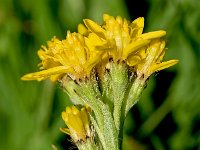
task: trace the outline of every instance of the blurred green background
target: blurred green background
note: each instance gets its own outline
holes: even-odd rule
[[[51,145],[53,144],[60,150],[74,147],[68,139],[68,137],[60,132],[58,128],[64,126],[60,114],[70,103],[66,95],[59,86],[48,81],[38,82],[35,81],[29,82],[20,81],[20,77],[26,73],[38,70],[37,65],[40,62],[37,56],[37,50],[55,35],[60,38],[65,38],[67,30],[76,31],[77,23],[81,23],[83,18],[89,18],[101,23],[103,13],[108,13],[115,16],[119,15],[132,20],[141,16],[145,17],[145,32],[162,29],[167,30],[167,45],[168,49],[166,59],[175,58],[180,60],[179,64],[164,71],[159,72],[151,77],[140,101],[130,112],[125,125],[125,131],[124,150],[147,150],[151,149],[160,150],[171,150],[200,149],[200,9],[200,0],[148,0],[89,0],[0,0],[0,149],[9,150],[47,150],[52,149]]]

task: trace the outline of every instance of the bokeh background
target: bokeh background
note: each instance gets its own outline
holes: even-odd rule
[[[83,18],[90,18],[102,24],[102,13],[108,13],[115,16],[119,15],[132,20],[141,16],[145,16],[145,32],[162,29],[167,30],[167,44],[168,50],[166,59],[175,58],[180,60],[179,64],[166,70],[161,71],[150,78],[148,85],[143,94],[141,99],[128,115],[125,126],[125,131],[124,150],[192,150],[200,149],[200,0],[92,0],[0,0],[0,150],[53,150],[51,146],[53,144],[60,150],[71,148],[76,149],[70,141],[68,136],[61,133],[58,128],[64,126],[60,116],[61,112],[65,109],[66,105],[70,105],[69,99],[59,86],[48,81],[38,82],[34,81],[30,82],[21,81],[20,78],[23,74],[38,70],[37,65],[40,62],[37,56],[37,50],[55,35],[61,39],[65,38],[67,30],[76,31],[77,23],[81,23]]]

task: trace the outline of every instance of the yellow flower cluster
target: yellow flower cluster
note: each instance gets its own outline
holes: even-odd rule
[[[171,60],[164,62],[160,62],[162,61],[165,54],[165,41],[160,39],[161,38],[156,38],[158,39],[153,39],[149,45],[145,47],[140,48],[137,53],[138,54],[129,56],[127,60],[127,64],[130,66],[135,66],[136,72],[137,70],[137,75],[140,76],[144,75],[147,77],[148,77],[153,73],[164,69],[176,64],[179,61],[177,60]]]
[[[61,131],[71,136],[72,139],[75,143],[80,142],[86,142],[86,139],[90,137],[92,137],[92,132],[90,124],[89,114],[91,111],[92,110],[88,107],[82,107],[81,110],[79,110],[74,106],[70,107],[66,107],[66,109],[63,113],[62,111],[62,118],[67,126],[69,128],[60,128]]]
[[[128,56],[135,52],[140,48],[149,44],[151,39],[158,38],[163,36],[167,33],[164,31],[158,31],[142,34],[144,26],[144,18],[141,17],[135,20],[131,23],[130,23],[125,19],[123,19],[119,16],[116,17],[116,19],[112,16],[110,16],[106,14],[104,14],[103,18],[104,22],[105,23],[101,26],[97,24],[91,20],[87,19],[84,20],[84,22],[89,31],[93,33],[98,36],[99,40],[101,40],[104,42],[100,45],[96,44],[96,48],[100,51],[102,50],[107,51],[110,56],[116,61],[122,60],[126,60]]]
[[[111,58],[116,62],[126,62],[128,66],[136,68],[137,73],[146,73],[149,75],[154,72],[167,68],[177,63],[177,60],[172,60],[165,62],[161,62],[163,58],[165,51],[165,42],[161,38],[167,33],[164,31],[156,31],[147,33],[143,33],[144,23],[144,18],[140,17],[132,22],[130,22],[118,16],[115,18],[104,13],[103,18],[104,22],[103,25],[99,25],[93,21],[88,19],[84,19],[84,25],[80,24],[78,27],[78,33],[72,33],[68,32],[65,40],[60,40],[54,37],[51,41],[48,42],[47,47],[43,46],[38,52],[39,57],[42,61],[40,65],[42,70],[38,72],[28,74],[23,76],[21,80],[42,80],[50,77],[51,81],[55,81],[67,74],[72,76],[76,79],[83,79],[87,76],[90,76],[91,70],[100,63],[104,63],[105,64],[108,59]]]
[[[47,43],[47,47],[43,46],[41,47],[43,48],[38,51],[39,56],[42,61],[41,66],[42,71],[37,72],[24,75],[21,80],[39,80],[39,81],[49,77],[53,81],[55,81],[64,75],[68,73],[74,75],[75,78],[81,78],[89,74],[91,70],[98,62],[102,52],[97,51],[95,50],[92,42],[94,41],[91,36],[87,37],[85,37],[78,33],[72,33],[68,32],[67,35],[66,39],[61,41],[55,37],[52,40]]]

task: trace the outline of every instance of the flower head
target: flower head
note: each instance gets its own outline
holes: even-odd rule
[[[72,139],[75,143],[78,142],[82,141],[85,142],[87,138],[92,137],[92,133],[91,128],[89,116],[90,110],[91,112],[90,108],[86,107],[81,108],[81,110],[79,110],[74,106],[70,107],[66,107],[66,109],[63,113],[62,111],[62,117],[64,121],[68,128],[60,128],[61,131],[71,136]]]
[[[131,23],[125,19],[119,16],[115,18],[106,14],[104,14],[103,18],[104,22],[105,23],[101,26],[91,20],[87,19],[84,20],[84,22],[89,31],[98,36],[99,39],[103,41],[101,45],[96,44],[96,48],[100,51],[105,50],[103,51],[108,51],[108,55],[114,59],[114,61],[123,61],[127,59],[127,57],[137,52],[138,49],[145,46],[149,44],[151,39],[158,38],[163,36],[167,33],[164,31],[158,31],[146,33],[142,34],[144,26],[144,18],[140,17],[135,20]]]
[[[177,63],[177,61],[173,60],[161,63],[164,55],[164,41],[160,42],[160,38],[164,36],[166,32],[162,30],[153,32],[143,33],[144,23],[144,18],[140,17],[131,22],[128,21],[119,16],[115,18],[107,14],[103,14],[103,25],[100,25],[89,19],[84,19],[84,25],[79,23],[78,29],[78,33],[72,33],[68,32],[65,40],[60,40],[54,37],[52,40],[47,43],[47,47],[43,46],[38,52],[39,57],[42,61],[39,65],[42,70],[38,72],[32,73],[27,74],[22,77],[22,80],[41,80],[49,78],[53,81],[60,80],[63,76],[68,75],[74,79],[84,79],[90,76],[91,71],[95,66],[102,77],[104,73],[101,68],[105,68],[108,63],[108,61],[111,57],[115,62],[126,62],[127,65],[131,67],[137,68],[137,70],[146,70],[143,68],[149,68],[146,66],[151,66],[148,70],[148,74],[158,71],[171,66]],[[155,48],[156,50],[155,54],[154,52]],[[152,61],[152,57],[154,58]]]
[[[149,45],[145,47],[140,48],[136,54],[128,57],[127,62],[129,66],[134,66],[136,70],[138,76],[140,76],[144,75],[148,78],[151,74],[157,71],[159,71],[174,65],[179,62],[177,61],[179,60],[171,60],[163,62],[162,61],[165,54],[166,49],[165,46],[165,41],[160,39],[161,38],[156,38],[158,39],[153,39]]]
[[[72,75],[75,79],[83,78],[90,75],[91,70],[99,60],[100,56],[102,52],[95,51],[95,50],[92,44],[91,40],[95,40],[95,38],[92,34],[88,37],[83,37],[81,34],[77,33],[72,33],[68,32],[67,35],[66,39],[62,41],[54,37],[52,40],[47,43],[47,47],[43,46],[42,47],[38,52],[38,54],[42,62],[39,64],[43,70],[38,72],[27,74],[22,77],[22,80],[40,80],[38,81],[45,79],[49,77],[53,81],[55,81],[65,75],[68,74]]]

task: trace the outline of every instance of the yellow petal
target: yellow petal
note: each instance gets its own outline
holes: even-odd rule
[[[46,78],[52,75],[60,74],[65,73],[67,73],[70,69],[69,67],[63,66],[60,66],[52,68],[46,70],[38,71],[40,72],[31,73],[27,74],[22,77],[21,76],[21,80],[37,80],[39,78]]]
[[[66,134],[70,135],[70,130],[66,128],[60,128],[60,131]]]
[[[100,38],[99,37],[98,35],[94,33],[90,33],[87,39],[86,37],[85,39],[86,41],[85,42],[89,42],[87,40],[89,39],[90,43],[96,46],[96,45],[100,46],[108,42],[106,42],[106,41]],[[86,44],[87,44],[88,43],[86,43]]]
[[[87,75],[89,75],[91,71],[94,67],[99,61],[100,59],[100,55],[99,58],[91,58],[84,66],[85,70],[87,71]]]
[[[79,112],[77,115],[71,114],[68,116],[68,120],[67,125],[69,127],[70,131],[72,131],[76,132],[76,134],[80,135],[82,135],[80,134],[85,135],[85,132],[83,123],[80,117],[80,116]]]
[[[103,14],[103,19],[106,23],[107,20],[111,20],[109,19],[113,17],[107,14]]]
[[[65,110],[67,114],[71,114],[72,112],[71,107],[66,107],[66,110]]]
[[[105,30],[103,28],[93,21],[89,19],[84,19],[84,23],[88,29],[95,33],[102,38],[106,39],[105,38]]]
[[[81,118],[83,122],[84,125],[89,125],[89,115],[85,107],[83,107],[80,112]]]
[[[63,74],[55,74],[57,75],[52,75],[50,76],[50,80],[53,82],[57,81],[62,75]]]
[[[159,31],[155,31],[142,34],[139,36],[138,37],[138,38],[147,39],[151,39],[158,38],[162,37],[166,35],[166,31],[161,30]]]
[[[79,110],[74,106],[71,107],[72,111],[72,114],[75,115],[79,114]]]
[[[66,122],[68,121],[68,115],[64,110],[61,114],[62,119]]]
[[[157,64],[151,66],[150,68],[150,72],[154,72],[162,70],[172,66],[178,63],[178,60],[171,60]]]
[[[141,60],[141,58],[140,57],[136,55],[133,55],[129,57],[128,56],[127,63],[129,66],[134,66],[138,64]]]
[[[133,27],[135,25],[138,27],[143,28],[144,26],[144,17],[140,17],[136,19],[132,22]]]
[[[86,107],[82,107],[84,108],[81,108],[80,115],[81,113],[81,118],[85,129],[88,135],[90,134],[90,127],[89,126],[90,124],[88,111],[87,111]]]
[[[123,59],[125,59],[129,56],[128,55],[135,51],[140,49],[141,47],[145,46],[150,43],[150,40],[137,40],[139,41],[135,41],[129,44],[126,48],[127,49],[124,49],[123,55]]]
[[[108,44],[110,43],[104,43],[106,44],[102,44],[101,46],[96,45],[98,46],[95,46],[95,50],[104,52],[109,51],[111,51],[115,48],[111,47],[112,46]]]
[[[138,35],[142,34],[144,26],[144,18],[142,17],[138,17],[140,18],[135,19],[131,24],[132,29],[137,31],[136,35]]]
[[[88,35],[88,31],[86,27],[82,24],[79,24],[78,27],[78,32],[82,35],[88,36],[86,35]]]
[[[160,47],[158,53],[156,58],[155,56],[155,62],[159,62],[158,63],[162,61],[165,54],[165,49],[166,51],[165,47],[165,43],[166,44],[164,40],[163,40],[160,45]]]

